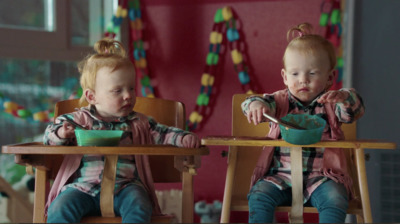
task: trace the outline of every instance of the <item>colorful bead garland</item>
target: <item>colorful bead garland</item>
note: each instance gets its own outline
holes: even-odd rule
[[[206,108],[209,104],[215,77],[215,67],[219,64],[221,44],[223,44],[223,29],[225,24],[225,34],[231,53],[231,57],[234,64],[234,69],[238,74],[238,78],[246,93],[253,93],[250,86],[251,82],[247,67],[244,61],[242,52],[238,48],[240,39],[240,35],[236,25],[236,20],[230,7],[226,7],[218,9],[214,17],[214,23],[210,38],[209,52],[206,58],[206,67],[201,79],[201,85],[200,92],[197,98],[195,110],[191,113],[187,122],[187,126],[189,130],[195,130],[202,121],[205,115]],[[143,38],[143,24],[139,0],[120,0],[115,14],[110,22],[107,26],[107,32],[103,35],[114,39],[119,30],[124,17],[129,16],[130,24],[130,31],[132,42],[132,58],[136,66],[136,71],[142,85],[141,92],[144,97],[155,97],[148,70]],[[341,23],[340,0],[323,0],[321,7],[320,26],[326,27],[326,33],[325,37],[331,41],[339,50],[337,65],[338,73],[337,84],[341,85],[343,73],[343,60],[340,48],[342,27]],[[0,93],[0,108],[15,117],[42,122],[48,122],[54,117],[53,112],[47,110],[33,113],[31,110],[11,101]]]
[[[1,93],[0,94],[0,110],[1,110],[17,118],[19,118],[24,119],[28,121],[49,122],[54,116],[54,115],[53,111],[47,110],[34,112],[30,109],[28,109],[12,101]]]
[[[136,72],[139,78],[141,86],[141,92],[142,96],[153,98],[155,97],[154,90],[151,84],[151,80],[149,76],[149,71],[147,63],[146,54],[144,47],[143,34],[143,28],[142,15],[140,7],[140,0],[132,0],[128,2],[129,6],[130,35],[132,43],[131,48],[132,46],[133,58],[136,66]]]
[[[130,31],[131,46],[130,44],[131,59],[135,65],[136,73],[139,78],[141,86],[141,92],[142,96],[153,98],[155,97],[154,92],[149,75],[149,70],[147,64],[146,53],[144,48],[143,33],[143,28],[142,15],[140,7],[141,5],[139,0],[119,0],[118,6],[115,15],[110,22],[107,27],[107,32],[103,35],[106,37],[115,38],[116,34],[120,31],[120,26],[124,18],[128,16],[129,18],[129,27]]]
[[[222,31],[225,27],[225,36],[229,43],[229,47],[231,50],[231,55],[235,70],[238,74],[238,78],[247,93],[252,93],[250,85],[250,78],[247,70],[248,70],[243,58],[243,54],[239,48],[240,35],[236,25],[236,20],[230,7],[225,7],[217,10],[215,16],[213,29],[210,34],[210,38],[209,52],[206,57],[206,67],[201,79],[201,87],[199,95],[197,97],[195,110],[191,113],[187,122],[187,129],[192,130],[197,128],[199,123],[203,120],[206,108],[209,104],[212,93],[212,88],[214,84],[215,68],[219,64],[221,45],[224,39],[224,34]],[[143,24],[142,20],[139,0],[119,1],[119,5],[116,14],[108,26],[105,36],[114,38],[118,31],[123,18],[128,14],[130,22],[130,29],[132,59],[135,65],[137,74],[140,80],[142,95],[146,97],[155,97],[154,92],[149,75],[149,70],[147,65],[146,54],[144,47],[143,34]],[[128,13],[122,13],[126,11]]]
[[[330,41],[336,48],[337,52],[337,66],[336,64],[337,74],[338,74],[332,89],[338,89],[342,88],[343,72],[343,66],[344,64],[342,52],[343,52],[341,42],[342,29],[341,20],[341,4],[340,0],[323,0],[321,6],[321,13],[319,23],[320,27],[325,27],[325,33],[324,37]]]
[[[53,98],[43,97],[37,100],[42,103],[40,103],[33,108],[27,108],[15,102],[11,101],[11,99],[0,92],[0,111],[4,112],[13,116],[13,117],[25,120],[29,122],[42,122],[46,123],[48,122],[52,122],[54,117],[54,105],[60,98]],[[78,87],[76,91],[70,92],[69,91],[74,89],[79,85],[79,80],[75,78],[70,77],[65,79],[61,88],[67,90],[63,96],[69,96],[68,99],[80,98],[82,94],[82,88]]]
[[[189,116],[187,123],[187,128],[192,131],[199,127],[199,124],[203,121],[206,114],[206,110],[209,105],[211,94],[212,96],[212,88],[214,83],[216,67],[218,66],[221,52],[221,45],[224,44],[224,35],[223,31],[225,30],[225,36],[231,51],[231,56],[234,66],[235,71],[238,73],[238,78],[244,89],[249,94],[253,93],[251,86],[250,77],[248,73],[248,68],[244,60],[243,54],[239,48],[240,44],[240,35],[236,26],[237,21],[230,7],[223,7],[225,8],[218,9],[214,17],[214,24],[209,39],[210,43],[209,48],[209,52],[206,57],[206,66],[203,74],[201,78],[201,85],[200,92],[197,98],[195,109]]]

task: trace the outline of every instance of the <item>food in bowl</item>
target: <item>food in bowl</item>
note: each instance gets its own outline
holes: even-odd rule
[[[326,125],[326,121],[320,117],[316,115],[302,114],[289,114],[281,118],[282,120],[299,125],[300,126],[306,128],[305,130],[294,129],[285,127],[281,125],[280,126],[282,138],[287,142],[298,145],[306,145],[313,144],[320,141],[323,133],[323,131]]]

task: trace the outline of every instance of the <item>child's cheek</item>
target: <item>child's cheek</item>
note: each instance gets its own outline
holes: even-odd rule
[[[123,99],[121,98],[117,98],[112,101],[112,106],[116,109],[122,106],[123,104]]]

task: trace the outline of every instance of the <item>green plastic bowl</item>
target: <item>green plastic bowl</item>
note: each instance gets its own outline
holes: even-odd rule
[[[124,131],[120,130],[87,130],[75,129],[75,133],[77,140],[78,147],[79,146],[118,146],[120,141],[120,139]]]
[[[281,134],[283,139],[287,142],[292,144],[301,145],[306,145],[313,144],[320,141],[326,124],[326,121],[320,117],[315,115],[301,114],[289,114],[281,118],[282,120],[296,124],[302,127],[306,128],[306,130],[293,129],[285,127],[280,125]]]

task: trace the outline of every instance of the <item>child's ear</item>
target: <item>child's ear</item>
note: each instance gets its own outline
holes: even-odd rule
[[[328,78],[328,82],[327,84],[330,88],[333,84],[335,79],[336,79],[337,71],[336,69],[332,69],[329,73],[328,76],[329,74]]]
[[[86,99],[88,103],[93,105],[94,103],[95,105],[96,100],[95,96],[94,91],[90,89],[86,89],[84,92]]]
[[[283,79],[284,84],[287,86],[287,79],[285,70],[284,67],[281,71],[281,75]]]

